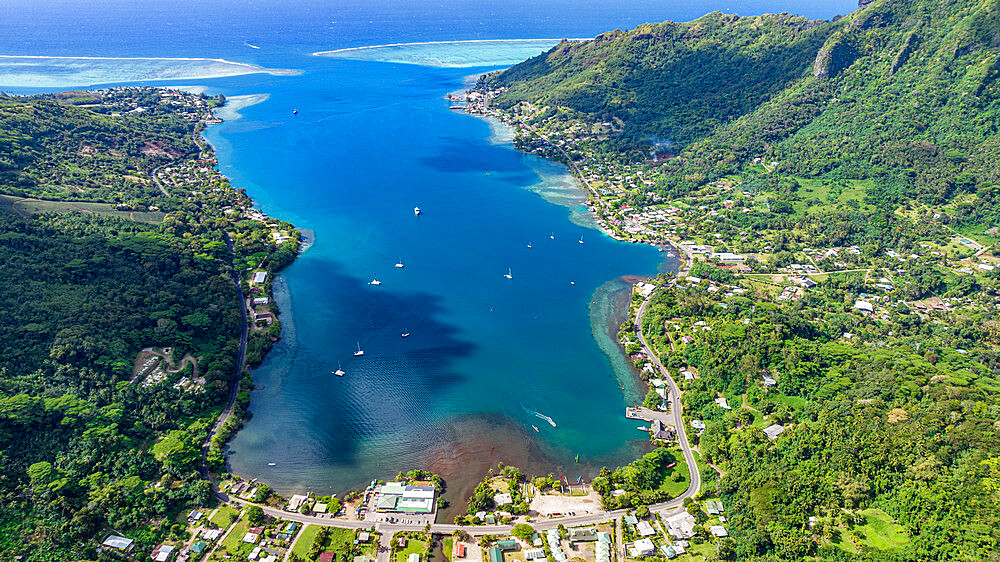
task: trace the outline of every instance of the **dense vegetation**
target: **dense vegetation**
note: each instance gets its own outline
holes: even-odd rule
[[[214,501],[210,484],[201,478],[201,446],[239,374],[236,362],[242,321],[233,274],[234,257],[241,266],[276,271],[294,259],[299,234],[275,251],[270,228],[225,209],[249,207],[245,193],[234,191],[220,176],[190,171],[211,169],[195,138],[214,100],[151,89],[123,89],[25,98],[0,97],[0,193],[12,196],[0,210],[0,409],[0,559],[77,560],[95,557],[93,548],[112,528],[136,540],[140,552],[180,531],[174,520],[178,512]],[[169,164],[188,175],[189,185],[172,184],[169,197],[152,183],[150,173]],[[137,223],[113,208],[158,208],[173,211],[161,219]],[[162,379],[135,362],[143,347],[163,351]],[[258,360],[277,334],[276,327],[254,331]],[[45,198],[43,211],[17,206],[17,195]],[[219,448],[234,428],[226,427],[208,458],[213,467],[220,468]],[[237,415],[244,410],[249,397],[243,391],[236,405]]]
[[[996,243],[1000,228],[1000,3],[995,0],[874,0],[850,16],[816,23],[785,15],[738,18],[714,13],[689,23],[645,25],[578,43],[564,42],[544,55],[482,78],[478,87],[500,116],[520,126],[519,146],[543,154],[573,159],[589,180],[598,217],[616,229],[640,212],[661,213],[627,235],[747,254],[740,267],[696,260],[688,274],[655,294],[642,328],[675,378],[680,378],[686,420],[706,421],[705,431],[688,430],[704,461],[712,463],[699,499],[723,500],[730,538],[717,540],[717,556],[740,559],[995,559],[999,543],[1000,459],[1000,369],[997,313],[1000,284]],[[641,459],[593,482],[608,491],[638,478],[648,491],[653,459]],[[785,432],[768,437],[762,430],[776,424]]]

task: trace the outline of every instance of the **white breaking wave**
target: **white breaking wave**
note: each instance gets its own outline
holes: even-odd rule
[[[87,86],[110,83],[189,79],[205,79],[257,73],[266,73],[278,75],[299,74],[296,70],[264,68],[256,65],[215,58],[177,57],[106,57],[84,56],[10,55],[0,55],[0,86],[17,87],[56,87]]]
[[[441,67],[467,67],[512,65],[542,53],[556,45],[563,39],[547,38],[539,39],[487,39],[398,43],[353,47],[314,52],[314,56]],[[575,41],[584,39],[570,39]]]

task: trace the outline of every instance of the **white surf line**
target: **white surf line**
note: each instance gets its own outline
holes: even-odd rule
[[[43,55],[6,55],[0,54],[0,59],[32,59],[55,60],[84,60],[107,61],[157,61],[180,62],[212,62],[242,67],[256,72],[277,73],[301,73],[301,71],[289,69],[272,69],[257,65],[218,58],[202,57],[112,57],[90,56],[65,56]]]
[[[316,56],[321,56],[336,53],[392,47],[428,45],[463,44],[474,43],[511,42],[529,42],[552,41],[557,43],[563,40],[564,38],[537,38],[533,39],[485,39],[465,40],[435,41],[400,43],[373,45],[343,48],[331,50],[313,52],[311,55]],[[565,38],[567,41],[585,41],[590,40],[593,38]]]

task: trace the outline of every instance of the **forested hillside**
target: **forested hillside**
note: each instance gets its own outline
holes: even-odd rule
[[[214,501],[209,483],[200,477],[201,446],[240,374],[236,363],[243,320],[232,265],[276,271],[294,259],[299,234],[277,245],[263,219],[249,220],[251,202],[214,171],[214,158],[194,141],[218,99],[145,88],[31,97],[0,97],[0,320],[0,560],[84,560],[96,557],[94,548],[112,528],[134,539],[141,551],[172,535],[177,512]],[[250,347],[256,361],[277,336],[277,323],[253,331]],[[218,441],[208,458],[213,469],[222,467]],[[236,408],[241,413],[248,398],[244,392]]]
[[[723,559],[995,560],[1000,542],[1000,360],[1000,184],[1000,0],[876,0],[833,22],[815,22],[784,15],[741,18],[714,13],[689,23],[652,24],[607,33],[587,42],[565,42],[537,58],[482,77],[470,100],[472,111],[496,116],[517,127],[516,144],[527,151],[570,161],[592,195],[589,202],[603,228],[619,238],[668,246],[691,266],[676,278],[663,278],[648,305],[642,331],[679,385],[689,437],[699,448],[704,486],[687,511],[707,526],[702,500],[722,500],[729,537],[719,538],[698,525],[690,548]],[[637,355],[629,318],[618,337],[648,379],[652,363]]]

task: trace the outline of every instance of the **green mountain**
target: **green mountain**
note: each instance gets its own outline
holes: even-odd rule
[[[678,157],[667,165],[660,187],[665,191],[688,192],[724,175],[745,172],[755,157],[778,162],[777,175],[873,180],[872,194],[884,202],[911,199],[940,204],[964,193],[976,194],[990,204],[961,210],[980,223],[996,220],[998,194],[994,187],[1000,173],[1000,83],[1000,2],[992,0],[909,1],[878,0],[834,22],[811,21],[783,14],[743,18],[714,13],[689,23],[644,24],[630,31],[612,31],[587,42],[565,42],[542,55],[483,79],[482,86],[507,89],[490,101],[494,107],[519,110],[537,120],[556,118],[586,130],[606,132],[594,140],[593,149],[635,160],[648,154],[651,141],[670,140]]]

